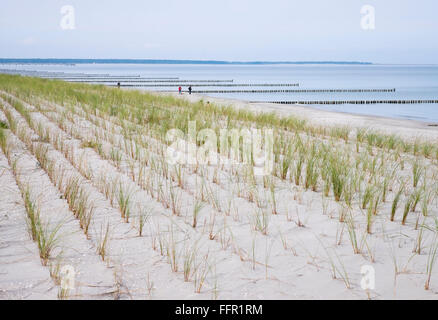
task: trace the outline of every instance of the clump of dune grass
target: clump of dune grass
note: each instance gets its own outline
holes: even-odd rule
[[[58,299],[63,300],[64,300],[68,299],[69,295],[69,291],[71,291],[67,288],[63,288],[61,285],[58,290],[58,294],[57,295]]]
[[[37,240],[38,248],[40,253],[40,257],[43,265],[46,266],[48,262],[51,257],[54,250],[58,245],[60,240],[60,236],[59,231],[62,226],[62,223],[59,223],[54,226],[49,222],[43,223],[38,214],[37,219]]]
[[[316,191],[318,182],[319,172],[319,154],[318,154],[316,145],[313,143],[310,151],[308,155],[307,160],[305,174],[305,188],[306,190],[310,188],[313,190],[311,191]]]
[[[293,174],[292,176],[291,174],[291,179],[293,176],[294,181],[297,186],[301,185],[300,184],[304,162],[305,160],[304,155],[302,151],[299,151],[299,154],[297,159],[294,164],[293,169],[294,167]]]
[[[151,280],[150,273],[148,273],[147,276],[146,283],[146,287],[149,297],[153,296],[152,295],[152,293],[155,287],[154,284],[153,280]]]
[[[168,237],[166,243],[166,253],[172,272],[178,272],[179,266],[179,260],[180,256],[179,247],[176,239],[173,224],[172,222],[168,230]]]
[[[432,202],[434,198],[434,191],[432,190],[426,190],[425,188],[422,198],[421,207],[421,211],[424,217],[427,217],[429,214],[429,207]]]
[[[284,155],[283,156],[279,162],[280,162],[279,167],[279,177],[284,180],[285,180],[289,171],[289,169],[292,163],[292,148],[290,144],[287,144],[285,147]]]
[[[103,223],[101,226],[100,232],[98,236],[97,243],[97,252],[103,261],[104,261],[108,254],[108,249],[110,237],[110,226],[109,222],[107,222],[105,227]]]
[[[208,227],[208,235],[210,240],[214,240],[216,237],[215,229],[216,219],[216,211],[212,210],[210,213],[210,215]]]
[[[12,145],[8,137],[7,131],[3,128],[0,128],[0,147],[4,153],[7,159],[9,160],[11,156]]]
[[[407,218],[408,215],[413,205],[414,200],[414,196],[412,195],[406,199],[406,200],[403,211],[402,224],[403,225],[405,225]]]
[[[87,156],[86,152],[82,152],[79,159],[77,167],[79,172],[87,179],[90,180],[92,179],[92,171],[88,164],[86,157]]]
[[[360,254],[361,252],[359,245],[356,231],[356,227],[353,215],[350,211],[346,215],[346,222],[350,240],[353,250],[354,254]]]
[[[209,260],[209,254],[207,253],[203,258],[202,256],[201,262],[196,268],[196,270],[194,274],[194,281],[195,293],[201,293],[201,291],[205,283],[207,277],[210,272],[211,268]]]
[[[9,125],[9,129],[13,132],[16,132],[17,128],[17,122],[15,118],[12,114],[10,110],[9,109],[5,110],[4,108],[4,112],[7,119]],[[2,130],[4,129],[6,128],[2,128]]]
[[[399,201],[401,196],[404,191],[405,186],[402,183],[393,200],[391,208],[390,221],[394,221],[396,210],[397,210]]]
[[[274,182],[272,177],[270,180],[269,186],[269,190],[271,207],[272,214],[276,215],[277,214],[278,214],[277,204],[276,191],[275,183]],[[259,208],[262,206],[258,206]]]
[[[333,279],[337,279],[339,274],[340,279],[344,282],[344,284],[347,289],[351,289],[351,281],[348,273],[345,267],[345,265],[338,254],[337,254],[336,250],[332,248],[335,257],[338,262],[338,264],[336,264],[334,257],[330,254],[329,250],[330,249],[325,247],[322,243],[320,239],[318,239],[321,243],[326,253],[330,263],[332,277]]]
[[[57,258],[50,262],[49,267],[49,272],[50,276],[53,280],[55,284],[59,286],[61,283],[61,273],[60,275],[61,267],[61,256],[58,256]]]
[[[359,153],[360,149],[360,144],[364,143],[365,138],[367,131],[367,129],[365,128],[358,128],[356,131],[356,152]]]
[[[98,187],[108,200],[109,200],[111,205],[113,206],[116,199],[116,192],[117,187],[119,184],[119,182],[107,176],[106,172],[103,171],[99,174],[98,179]]]
[[[374,221],[373,209],[372,206],[369,206],[367,210],[367,229],[366,229],[368,234],[370,234],[372,233],[371,228],[372,230],[372,225]]]
[[[430,289],[430,285],[433,269],[435,265],[436,259],[437,261],[438,245],[438,233],[435,233],[432,243],[429,249],[428,260],[427,258],[426,268],[426,272],[427,276],[425,284],[425,289],[428,290]]]
[[[411,196],[412,196],[412,201],[411,212],[415,212],[418,204],[421,198],[424,191],[424,187],[420,187],[422,188],[416,188],[418,189],[414,190]]]
[[[256,208],[253,213],[252,217],[252,221],[253,229],[260,232],[264,235],[268,235],[268,229],[270,220],[268,212],[262,208]]]
[[[329,164],[330,165],[329,170],[333,193],[336,201],[340,201],[343,194],[345,185],[347,181],[347,174],[348,168],[345,163],[343,163],[336,158],[332,157]]]
[[[9,129],[9,124],[8,126],[7,122],[0,120],[0,129]]]
[[[424,169],[423,168],[420,164],[418,160],[417,160],[413,162],[412,167],[413,186],[415,188],[416,188],[420,179]]]
[[[29,232],[31,236],[32,240],[37,241],[38,235],[38,226],[40,222],[40,212],[38,207],[36,203],[31,199],[30,190],[30,186],[28,185],[20,188],[21,190],[25,208],[27,213],[27,219],[26,219]]]
[[[113,147],[110,152],[110,158],[116,167],[120,169],[122,158],[122,154],[119,149]]]
[[[361,209],[366,209],[369,204],[374,196],[375,190],[373,185],[367,185],[363,194],[362,199]]]
[[[150,218],[151,217],[151,213],[149,211],[145,206],[141,206],[139,205],[137,221],[138,229],[138,235],[140,238],[143,234],[143,231],[146,223]]]
[[[173,215],[180,216],[181,214],[181,190],[177,189],[177,187],[173,186],[172,183],[169,183],[168,196],[170,207]]]
[[[127,223],[129,222],[129,218],[131,214],[131,203],[132,191],[128,190],[120,181],[118,192],[118,197],[117,197],[120,213],[121,211],[121,216],[125,221]]]
[[[177,184],[180,188],[184,188],[185,186],[185,174],[182,165],[179,165],[179,164],[174,166],[174,179],[177,183]]]
[[[196,259],[198,250],[197,245],[196,243],[191,246],[186,247],[184,251],[183,263],[183,267],[184,281],[187,282],[191,281],[193,275],[196,270],[196,263],[197,263]]]
[[[425,219],[425,217],[423,217],[423,221],[422,222],[419,226],[419,228],[417,232],[417,238],[416,236],[415,246],[413,250],[413,252],[418,253],[416,254],[421,254],[422,250],[422,244],[424,236],[425,224],[424,225]],[[418,220],[417,223],[418,225]],[[418,218],[419,220],[419,217]]]
[[[202,201],[196,201],[193,208],[192,216],[193,220],[192,225],[193,228],[196,228],[198,221],[198,217],[200,212],[205,205]]]

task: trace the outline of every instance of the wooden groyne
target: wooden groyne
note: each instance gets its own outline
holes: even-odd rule
[[[118,76],[102,74],[91,75],[83,74],[66,74],[64,75],[44,75],[43,77],[49,78],[66,79],[73,79],[73,80],[77,79],[79,80],[83,79],[87,80],[96,79],[139,79],[141,75],[118,75]]]
[[[273,90],[193,90],[192,93],[323,93],[328,92],[326,93],[345,92],[395,92],[395,89],[275,89]]]
[[[134,82],[155,83],[175,83],[179,84],[186,83],[197,83],[195,82],[204,83],[226,83],[235,81],[233,80],[181,80],[173,79],[171,80],[155,80],[129,81],[118,81],[121,82]],[[111,81],[99,81],[79,80],[69,80],[69,82],[113,82]],[[123,86],[127,86],[129,85],[125,85]]]
[[[248,101],[251,103],[264,103],[287,104],[298,104],[313,105],[317,104],[322,105],[329,105],[352,104],[437,104],[438,100],[433,99],[431,100],[354,100],[332,101]]]
[[[270,87],[274,86],[283,87],[296,87],[300,85],[298,83],[290,84],[253,84],[223,83],[216,84],[208,83],[210,84],[200,83],[199,84],[193,83],[185,83],[184,86],[203,87]],[[173,84],[142,84],[138,85],[132,84],[124,84],[121,82],[120,86],[125,87],[177,87],[182,84],[177,83]],[[113,84],[109,86],[118,86]],[[218,90],[221,91],[227,91],[225,90]],[[137,81],[132,81],[135,82]],[[240,91],[242,90],[237,90]]]

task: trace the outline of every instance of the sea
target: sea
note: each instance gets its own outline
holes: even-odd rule
[[[156,63],[112,63],[108,60],[104,63],[54,63],[44,62],[18,63],[12,62],[4,63],[0,63],[0,72],[12,72],[32,74],[43,76],[77,77],[89,81],[90,76],[114,81],[102,83],[113,86],[118,80],[122,86],[127,85],[143,90],[149,90],[177,92],[179,85],[186,92],[190,84],[193,91],[224,91],[203,93],[208,96],[237,99],[254,102],[320,101],[409,100],[438,100],[438,65],[396,65],[349,63],[294,63],[283,64],[255,63],[194,63],[188,62]],[[421,121],[429,123],[438,123],[438,103],[396,104],[305,104],[306,107],[324,110]],[[292,90],[294,92],[266,92],[266,91]],[[333,89],[337,92],[321,92],[322,89]],[[388,91],[368,91],[371,89],[388,89]],[[144,82],[134,82],[141,77]],[[348,90],[366,90],[360,92]]]

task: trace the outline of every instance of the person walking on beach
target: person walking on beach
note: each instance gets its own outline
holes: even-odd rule
[[[190,95],[192,91],[192,87],[190,85],[188,88],[189,92]]]
[[[182,87],[180,85],[178,89],[179,90],[179,94],[183,93],[182,92]]]
[[[118,82],[117,85],[118,88],[120,88],[120,82]]]

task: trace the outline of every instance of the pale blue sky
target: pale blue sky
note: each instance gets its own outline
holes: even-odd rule
[[[94,1],[86,0],[1,0],[0,23],[0,58],[120,58],[248,60],[344,60],[367,61],[379,63],[438,63],[438,0],[265,0],[143,0]],[[375,6],[376,22],[375,30],[364,31],[361,27],[361,8],[364,4]],[[75,10],[76,30],[61,30],[60,23],[62,16],[60,10],[63,5],[72,5]]]

